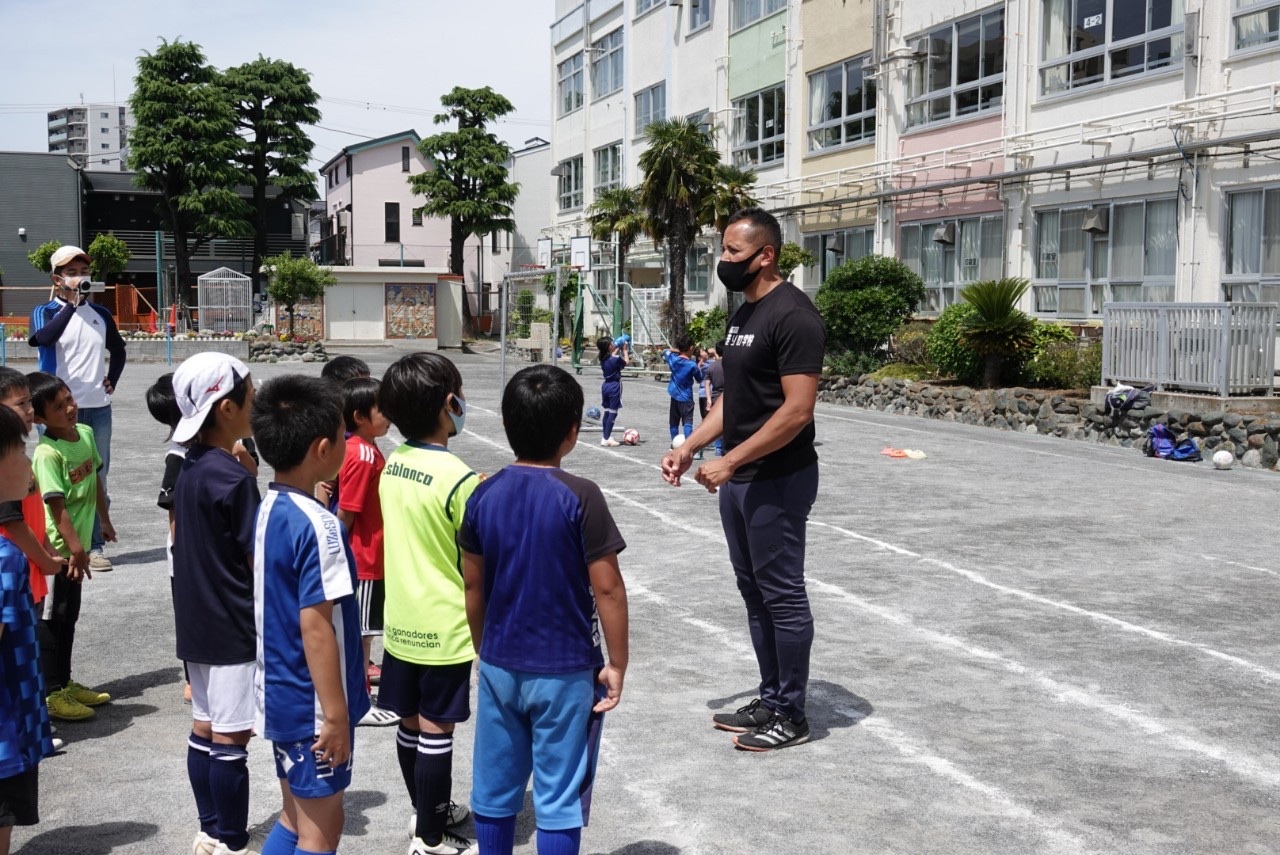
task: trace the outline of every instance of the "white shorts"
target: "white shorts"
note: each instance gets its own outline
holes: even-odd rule
[[[213,731],[219,733],[233,733],[251,730],[255,726],[256,709],[254,691],[255,662],[232,665],[215,665],[188,663],[188,667],[192,698],[192,714],[195,721],[210,722]]]

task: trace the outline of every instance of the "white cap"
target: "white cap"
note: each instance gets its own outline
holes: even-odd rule
[[[51,272],[56,272],[58,268],[66,265],[77,258],[82,258],[87,262],[91,262],[89,255],[82,249],[78,247],[69,245],[65,245],[58,248],[50,257]]]
[[[181,443],[194,439],[215,404],[229,393],[238,379],[247,377],[250,373],[246,365],[238,359],[227,354],[215,352],[205,352],[193,356],[185,360],[174,373],[173,382],[174,394],[183,417],[173,432],[173,441]]]

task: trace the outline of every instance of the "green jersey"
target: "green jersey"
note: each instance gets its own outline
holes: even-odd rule
[[[444,665],[465,663],[476,657],[466,616],[460,550],[456,539],[467,501],[478,483],[478,477],[463,461],[443,447],[408,441],[389,456],[378,487],[383,514],[385,582],[384,649],[398,659],[417,664]]]
[[[98,472],[102,464],[95,442],[93,430],[85,424],[76,424],[77,439],[73,441],[54,439],[46,433],[39,441],[33,453],[32,465],[35,478],[45,502],[46,532],[51,545],[61,556],[70,557],[70,550],[55,525],[47,502],[54,497],[63,498],[74,529],[84,551],[90,548],[93,525],[97,511],[97,494]]]

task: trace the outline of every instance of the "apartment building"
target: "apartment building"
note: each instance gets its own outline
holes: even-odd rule
[[[111,104],[83,104],[50,111],[48,115],[48,152],[66,154],[77,162],[80,168],[92,171],[124,171],[126,167],[128,133],[132,123],[132,116],[127,106]]]
[[[555,73],[553,159],[569,168],[557,178],[556,237],[583,232],[581,211],[610,179],[638,183],[639,122],[652,115],[688,115],[705,106],[725,157],[758,170],[758,197],[783,220],[787,236],[814,251],[818,261],[794,279],[811,293],[835,264],[873,252],[898,256],[921,274],[929,291],[920,313],[933,314],[955,301],[966,283],[1010,274],[1033,280],[1026,308],[1043,318],[1097,320],[1106,301],[1280,300],[1280,87],[1273,69],[1280,56],[1280,0],[951,0],[678,0],[597,0],[582,5],[560,0],[551,38]],[[690,309],[721,300],[712,278],[690,265]],[[627,273],[637,283],[660,284],[663,262],[655,255]],[[612,141],[619,147],[620,166],[596,153]],[[603,78],[613,87],[607,94],[593,87]]]

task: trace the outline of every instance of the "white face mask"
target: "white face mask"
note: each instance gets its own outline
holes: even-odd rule
[[[458,406],[459,412],[456,414],[451,406],[447,411],[452,422],[454,430],[453,436],[459,436],[463,431],[465,426],[466,408],[466,400],[460,397],[454,395],[453,400]]]

